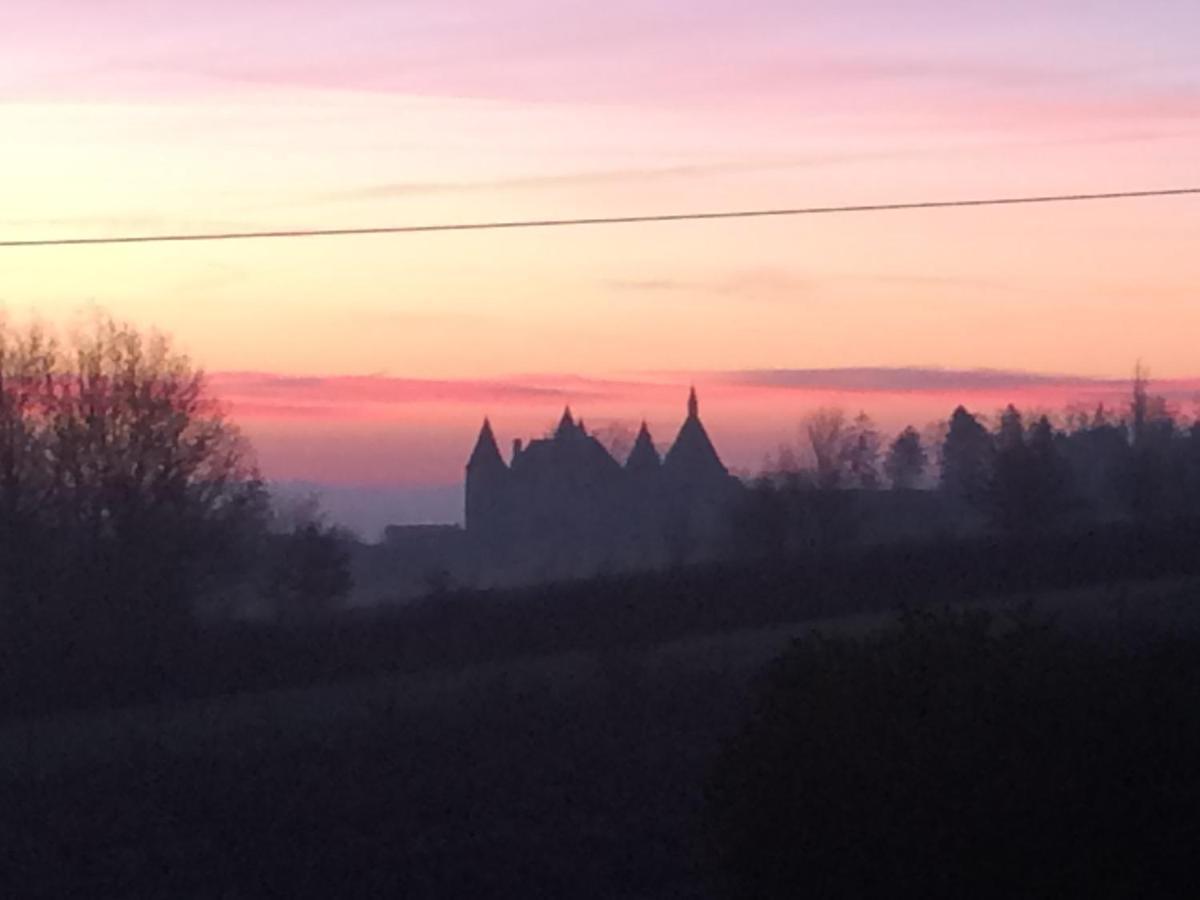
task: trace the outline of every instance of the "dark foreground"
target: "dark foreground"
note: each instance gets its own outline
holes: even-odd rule
[[[1050,895],[1167,896],[1200,853],[1200,552],[1200,522],[1152,528],[1117,527],[1072,535],[892,547],[821,560],[778,559],[497,594],[450,594],[387,616],[291,628],[228,629],[164,636],[155,641],[6,641],[0,683],[0,895],[19,897],[704,897],[1035,896],[1052,884]],[[862,634],[900,608],[987,599],[1059,598],[1073,595],[1061,639],[1032,628],[993,635],[955,617],[916,618],[881,641]],[[827,645],[808,637],[765,681],[753,678],[805,621],[857,621],[856,643]],[[1130,584],[1168,585],[1158,605]]]
[[[623,897],[1170,896],[1189,877],[1200,839],[1200,641],[1172,622],[1173,635],[1111,604],[1151,602],[1137,591],[1078,594],[1072,604],[1042,604],[1069,614],[1070,628],[1044,628],[1039,617],[982,622],[952,611],[918,615],[881,632],[868,620],[832,628],[841,638],[806,637],[757,680],[748,678],[757,654],[773,655],[780,635],[586,653],[495,669],[476,679],[428,678],[414,695],[346,685],[288,716],[276,713],[309,693],[283,693],[235,728],[197,729],[196,720],[147,710],[134,739],[105,754],[87,745],[50,748],[44,732],[32,731],[26,746],[4,770],[1,815],[5,896],[186,897]],[[1195,609],[1195,582],[1169,587],[1159,611]]]
[[[449,691],[442,705],[413,709],[380,707],[364,721],[310,731],[268,724],[216,749],[205,743],[194,753],[158,750],[152,740],[123,760],[3,784],[3,852],[12,896],[311,897],[593,897],[690,896],[704,883],[696,852],[703,780],[718,742],[742,708],[744,682],[716,671],[651,681],[637,657],[582,662],[588,672],[581,682],[563,687],[537,675],[508,679],[501,675],[475,690]]]

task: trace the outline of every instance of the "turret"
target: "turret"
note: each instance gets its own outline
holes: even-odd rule
[[[643,421],[629,456],[626,461],[625,468],[632,472],[657,471],[661,465],[661,460],[652,440],[647,424]]]
[[[562,416],[555,432],[555,437],[563,437],[575,430],[575,424],[568,404],[564,409]]]
[[[493,532],[503,527],[502,520],[509,470],[501,457],[490,422],[485,418],[475,446],[466,465],[465,508],[465,522],[467,531],[476,533]]]
[[[466,466],[468,473],[474,470],[505,468],[489,419],[485,418],[475,446],[470,456]]]
[[[564,410],[562,417],[555,431],[554,437],[561,440],[572,439],[579,436],[583,436],[582,421],[576,423],[572,416],[569,405]]]
[[[699,417],[698,410],[698,398],[694,387],[690,390],[687,406],[687,416],[672,447],[668,451],[663,461],[664,469],[677,480],[694,484],[706,482],[722,483],[728,479],[728,472],[718,455]]]

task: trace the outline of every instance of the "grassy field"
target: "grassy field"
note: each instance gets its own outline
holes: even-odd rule
[[[0,764],[6,772],[44,773],[119,760],[150,748],[166,753],[225,754],[247,741],[322,735],[328,731],[371,720],[382,714],[416,715],[497,691],[538,689],[565,698],[635,675],[653,685],[697,677],[722,677],[741,682],[784,649],[790,641],[814,631],[832,634],[856,634],[893,621],[894,613],[864,614],[690,637],[643,648],[590,652],[580,651],[479,664],[455,669],[386,676],[312,687],[257,692],[159,707],[150,705],[114,711],[69,713],[0,726]],[[1139,634],[1176,633],[1200,627],[1200,580],[1183,578],[983,599],[969,605],[997,613],[1027,602],[1040,614],[1053,618],[1071,630]]]
[[[705,878],[704,836],[697,831],[702,784],[720,743],[742,722],[752,675],[797,637],[814,629],[833,634],[862,633],[891,620],[889,613],[688,637],[642,648],[573,652],[308,688],[260,692],[165,707],[64,715],[6,726],[0,733],[6,883],[21,886],[15,895],[328,896],[332,895],[650,897],[702,896]],[[996,612],[1028,600],[1072,629],[1132,635],[1197,627],[1196,581],[1172,580],[979,601]]]

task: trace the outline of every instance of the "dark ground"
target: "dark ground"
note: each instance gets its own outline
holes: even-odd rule
[[[722,735],[734,728],[743,705],[746,681],[717,671],[650,680],[637,656],[601,659],[599,676],[567,692],[538,677],[507,680],[503,676],[434,708],[379,710],[365,721],[309,734],[247,735],[218,754],[157,751],[149,743],[123,761],[37,777],[4,778],[1,822],[6,896],[332,897],[687,897],[702,889],[704,881],[696,851],[702,782]]]
[[[8,755],[0,779],[0,895],[18,897],[709,897],[712,856],[705,841],[704,788],[724,740],[739,730],[750,708],[752,666],[721,653],[743,628],[883,611],[922,597],[938,601],[1083,587],[1085,602],[1109,616],[1118,583],[1193,574],[1200,566],[1195,529],[1177,528],[1168,533],[1118,531],[1035,543],[879,550],[876,555],[812,565],[781,562],[593,582],[498,596],[455,596],[381,620],[326,631],[234,632],[180,646],[178,660],[162,659],[150,688],[136,677],[145,661],[136,659],[105,682],[64,664],[55,681],[38,683],[34,669],[6,670],[3,697],[9,723],[0,734]],[[267,714],[239,728],[205,729],[176,716],[199,696],[221,705],[286,686],[327,706],[308,727]],[[34,736],[13,755],[25,718],[73,708],[89,710],[62,750]],[[499,665],[488,677],[439,688],[435,662],[450,681],[456,670],[555,655],[576,659],[564,669]],[[368,687],[404,674],[426,672],[425,703],[408,703]],[[143,722],[117,752],[93,753],[106,721],[123,715]],[[670,641],[707,634],[685,663],[662,650]],[[1183,579],[1171,602],[1194,613],[1195,582]],[[358,694],[371,696],[364,714],[336,716]],[[129,713],[111,711],[149,696],[160,702]],[[763,644],[766,659],[778,651],[779,635]]]

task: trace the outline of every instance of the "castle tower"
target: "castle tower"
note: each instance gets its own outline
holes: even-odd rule
[[[699,417],[698,398],[694,386],[689,393],[687,408],[688,413],[675,441],[664,458],[663,469],[675,479],[688,484],[723,483],[728,480],[728,471],[720,459]]]
[[[698,398],[694,388],[689,393],[686,418],[675,441],[663,460],[663,502],[662,513],[669,556],[677,562],[719,551],[724,539],[724,531],[731,502],[735,499],[739,484],[722,463],[700,419]]]
[[[465,523],[467,532],[486,537],[492,536],[503,530],[507,490],[510,471],[501,457],[489,419],[485,418],[475,446],[466,465],[465,506]]]

